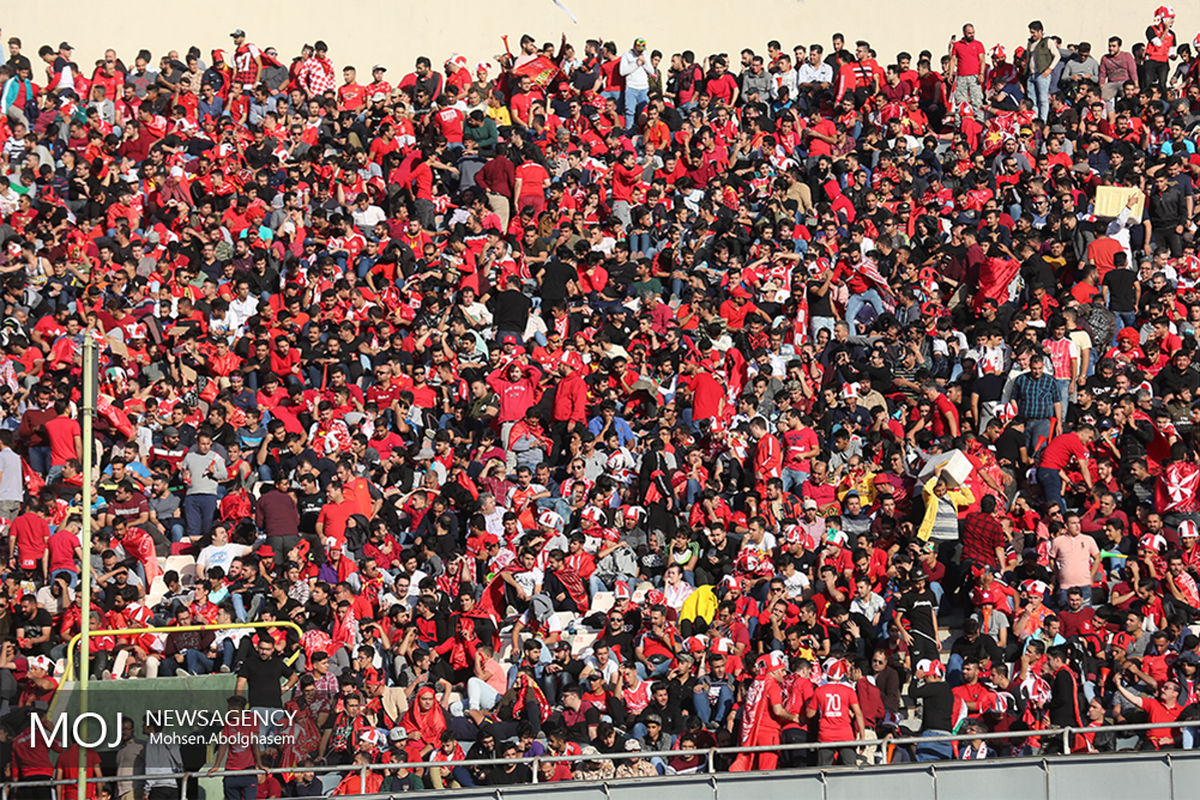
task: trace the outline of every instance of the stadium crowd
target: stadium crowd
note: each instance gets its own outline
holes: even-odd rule
[[[0,505],[7,562],[0,594],[0,760],[7,781],[74,776],[73,761],[30,746],[28,720],[53,697],[84,612],[93,630],[224,624],[220,629],[94,636],[87,670],[96,681],[234,674],[232,706],[296,711],[281,747],[223,747],[217,766],[294,768],[287,779],[225,777],[226,798],[300,796],[530,782],[530,766],[438,767],[445,760],[872,740],[872,746],[744,754],[716,762],[731,770],[1193,745],[1192,728],[1114,736],[1105,723],[1200,719],[1198,502],[1200,263],[1196,246],[1200,61],[1164,6],[1144,33],[1090,45],[1031,21],[1027,43],[998,43],[967,23],[942,52],[879,56],[866,41],[666,56],[647,41],[540,44],[530,35],[490,63],[461,58],[356,68],[319,40],[291,58],[234,30],[228,50],[87,54],[7,39],[0,96],[0,348]],[[703,758],[539,761],[539,782],[705,770]],[[81,351],[86,336],[100,348],[96,474],[82,474]],[[180,752],[144,746],[130,729],[117,762],[163,774],[143,787],[149,797],[173,796]],[[384,761],[429,764],[328,783],[307,767]],[[886,741],[903,733],[1013,731],[1010,738],[901,747]],[[1096,731],[1042,742],[1028,732],[1067,724]],[[144,791],[129,781],[98,789],[126,799]],[[84,514],[93,520],[91,551],[79,539]],[[90,570],[92,598],[78,597],[81,570]],[[91,509],[80,503],[84,479],[97,489]]]

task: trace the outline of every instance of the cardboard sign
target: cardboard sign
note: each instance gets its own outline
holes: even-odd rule
[[[1144,212],[1146,198],[1139,188],[1133,187],[1109,186],[1100,186],[1097,190],[1094,207],[1094,213],[1096,217],[1116,218],[1125,207],[1130,195],[1136,196],[1137,202],[1132,206],[1130,218],[1134,220],[1141,220]]]

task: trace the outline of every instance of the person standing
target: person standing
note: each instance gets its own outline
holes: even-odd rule
[[[782,678],[788,666],[787,657],[778,650],[760,657],[756,663],[757,674],[746,696],[741,725],[740,745],[744,747],[778,745],[781,740],[782,725],[787,722],[800,723],[799,716],[788,711],[784,705]],[[738,754],[729,771],[772,770],[778,765],[778,753],[771,751]]]
[[[1026,421],[1026,445],[1030,452],[1039,453],[1050,439],[1052,420],[1063,420],[1063,412],[1059,387],[1053,376],[1046,373],[1044,357],[1035,354],[1029,361],[1029,371],[1014,378],[1011,398],[1016,404],[1017,414]]]
[[[975,30],[973,24],[967,23],[962,26],[962,39],[952,39],[950,47],[950,75],[955,80],[954,99],[955,104],[966,102],[978,113],[983,104],[982,78],[985,66],[985,47],[975,37]]]
[[[82,444],[80,423],[67,414],[70,407],[67,399],[59,397],[54,403],[55,416],[44,423],[43,428],[50,452],[49,469],[47,476],[47,483],[53,483],[61,473],[64,465],[68,460],[82,458]]]
[[[1084,482],[1090,492],[1093,482],[1087,462],[1087,448],[1095,437],[1095,429],[1090,425],[1083,425],[1073,432],[1063,434],[1053,439],[1043,450],[1036,471],[1036,480],[1042,488],[1047,505],[1058,505],[1065,513],[1066,503],[1062,496],[1063,479],[1073,459],[1078,465]]]
[[[1101,568],[1099,549],[1094,538],[1082,534],[1081,520],[1078,514],[1071,512],[1064,516],[1066,532],[1052,539],[1049,555],[1053,561],[1054,571],[1057,578],[1059,607],[1068,607],[1068,593],[1076,588],[1090,605],[1092,586]]]
[[[1028,26],[1030,37],[1027,45],[1028,61],[1027,95],[1033,103],[1039,119],[1047,119],[1049,108],[1049,92],[1052,72],[1061,58],[1059,51],[1053,40],[1045,36],[1043,23],[1039,20],[1033,20]]]
[[[201,536],[207,533],[211,527],[217,507],[217,486],[228,477],[225,461],[220,454],[212,451],[212,436],[206,432],[197,436],[196,449],[185,456],[180,465],[187,485],[187,493],[183,503],[186,532],[190,536]]]
[[[830,665],[825,671],[826,683],[816,688],[807,708],[808,719],[819,717],[817,736],[817,741],[826,743],[852,741],[864,732],[864,718],[855,688],[848,682],[848,668],[844,660],[839,659]],[[818,750],[818,762],[820,766],[831,766],[836,758],[842,766],[854,766],[857,762],[856,749],[851,746],[835,747]]]
[[[1111,36],[1108,41],[1108,52],[1101,57],[1099,64],[1099,80],[1103,100],[1111,100],[1117,96],[1126,81],[1132,81],[1135,87],[1138,88],[1138,73],[1137,66],[1132,54],[1121,49],[1123,42],[1119,36]]]
[[[258,743],[258,728],[251,722],[227,722],[222,732],[224,741],[219,747],[210,775],[220,768],[231,771],[236,770],[264,769]],[[225,800],[255,800],[257,793],[257,776],[249,774],[228,776],[223,779]],[[227,699],[231,719],[237,719],[247,706],[246,698],[234,695]]]
[[[1160,6],[1156,10],[1153,24],[1146,29],[1146,43],[1144,67],[1145,73],[1145,85],[1150,86],[1158,86],[1165,96],[1167,89],[1167,80],[1169,72],[1169,59],[1174,57],[1176,39],[1172,29],[1175,19],[1174,10],[1169,6]]]
[[[299,541],[299,512],[295,499],[288,492],[287,478],[281,476],[277,481],[265,484],[266,491],[262,493],[257,502],[255,517],[255,525],[266,534],[269,542],[277,553],[288,553]],[[0,486],[2,486],[2,476],[0,476]]]
[[[618,69],[624,80],[624,107],[625,129],[632,134],[638,113],[649,103],[649,82],[652,69],[645,54],[646,43],[644,39],[638,37],[634,42],[632,48],[622,56]]]
[[[13,432],[9,430],[0,430],[0,519],[11,520],[15,518],[24,499],[24,482],[21,458],[12,447],[13,441]]]
[[[953,724],[952,718],[954,699],[952,690],[945,680],[945,668],[939,659],[921,659],[916,665],[908,696],[922,705],[920,736],[949,735]],[[952,747],[948,741],[917,745],[914,759],[919,762],[928,762],[952,758]]]

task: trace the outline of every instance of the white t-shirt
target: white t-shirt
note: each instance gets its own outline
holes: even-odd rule
[[[0,454],[0,501],[15,502],[22,502],[24,495],[24,484],[20,456],[11,448],[6,447]]]
[[[875,593],[871,593],[869,597],[865,601],[856,596],[851,603],[850,609],[852,613],[860,613],[869,620],[873,620],[875,614],[883,610],[885,604],[883,598],[879,595]]]
[[[197,560],[197,567],[202,577],[210,568],[219,566],[228,574],[230,564],[233,559],[244,555],[252,549],[245,545],[228,543],[221,546],[210,545],[202,550]]]

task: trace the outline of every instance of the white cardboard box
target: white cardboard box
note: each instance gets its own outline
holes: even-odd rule
[[[955,449],[931,456],[919,473],[919,483],[924,484],[933,474],[935,469],[938,465],[945,464],[942,474],[950,484],[958,486],[965,484],[973,468],[970,461],[961,450]]]

